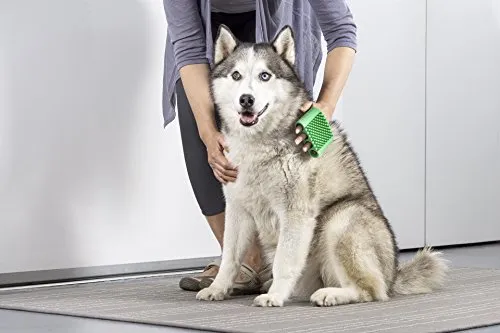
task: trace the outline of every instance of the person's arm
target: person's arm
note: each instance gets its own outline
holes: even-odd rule
[[[357,28],[354,21],[353,16],[345,0],[309,0],[311,7],[313,8],[327,44],[327,55],[323,82],[317,102],[324,106],[323,112],[331,119],[336,106],[351,70],[357,46]]]
[[[198,128],[200,138],[205,142],[209,136],[218,131],[216,127],[214,105],[210,94],[209,85],[209,76],[210,70],[208,65],[204,64],[193,64],[182,67],[180,70],[181,79],[192,110],[194,114]]]
[[[313,105],[321,110],[326,115],[327,119],[331,119],[352,68],[357,45],[357,40],[356,35],[357,29],[350,10],[345,0],[308,0],[316,15],[324,36],[327,43],[327,55],[325,65],[324,76],[322,86],[316,103],[309,102],[300,109],[305,112]],[[296,142],[298,144],[304,140],[305,136],[301,135],[297,137]],[[308,144],[304,146],[304,152],[310,148]],[[301,129],[297,129],[298,134]]]
[[[200,134],[206,131],[205,127],[215,129],[215,121],[213,111],[213,104],[210,97],[208,76],[209,74],[208,60],[206,57],[206,37],[197,0],[164,0],[164,6],[167,20],[169,36],[173,46],[174,56],[188,100],[196,119]]]
[[[209,67],[205,64],[192,64],[184,66],[180,69],[180,73],[184,88],[196,121],[200,137],[207,148],[208,157],[208,161],[214,172],[215,177],[222,183],[236,180],[237,173],[234,167],[229,162],[222,151],[227,148],[222,134],[218,131],[215,119],[214,105],[209,90]]]
[[[206,55],[206,36],[200,14],[200,9],[197,0],[164,0],[164,5],[168,27],[169,36],[173,46],[174,56],[189,103],[195,117],[200,137],[207,148],[209,163],[214,170],[214,173],[218,180],[224,183],[235,179],[236,173],[223,154],[224,141],[216,126],[214,107],[209,88],[209,67]]]
[[[326,59],[323,83],[317,100],[317,104],[327,117],[327,119],[331,119],[335,110],[337,104],[347,80],[353,64],[355,52],[352,48],[346,47],[338,47],[329,52]]]

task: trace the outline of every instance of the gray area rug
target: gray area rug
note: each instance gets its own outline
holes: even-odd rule
[[[399,296],[387,302],[356,304],[325,308],[314,307],[305,301],[296,300],[281,308],[259,308],[251,306],[253,297],[237,297],[221,302],[201,302],[195,300],[195,293],[182,291],[178,287],[178,276],[146,278],[51,287],[42,287],[19,290],[0,290],[0,308],[151,324],[198,329],[220,332],[322,332],[419,332],[447,332],[463,329],[500,324],[500,270],[486,269],[458,268],[451,271],[445,288],[432,294],[423,295]]]

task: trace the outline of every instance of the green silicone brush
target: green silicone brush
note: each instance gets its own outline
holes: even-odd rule
[[[297,121],[296,126],[300,125],[303,133],[307,136],[305,142],[311,142],[311,147],[308,151],[311,157],[318,158],[323,154],[326,148],[333,140],[333,134],[329,123],[325,116],[318,108],[312,107]]]

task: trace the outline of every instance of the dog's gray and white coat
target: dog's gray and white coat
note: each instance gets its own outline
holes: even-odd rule
[[[222,129],[229,147],[228,158],[238,169],[238,179],[224,187],[227,205],[222,260],[219,273],[211,285],[197,294],[199,300],[222,300],[230,293],[233,282],[238,273],[242,258],[253,236],[256,232],[268,260],[273,263],[273,280],[268,292],[255,298],[254,304],[258,306],[281,306],[293,295],[308,295],[313,304],[323,306],[372,301],[384,301],[394,294],[427,293],[441,286],[447,269],[446,262],[438,253],[426,247],[409,262],[398,265],[396,243],[393,232],[344,133],[335,121],[331,124],[335,140],[320,158],[312,158],[294,144],[295,123],[300,115],[299,107],[311,99],[294,71],[295,51],[293,32],[286,26],[271,43],[251,44],[239,42],[224,25],[220,27],[215,46],[215,65],[212,72],[212,90],[214,101],[222,119]]]

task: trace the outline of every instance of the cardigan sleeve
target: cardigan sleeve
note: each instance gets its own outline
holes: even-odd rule
[[[176,65],[178,69],[190,64],[194,64],[209,63],[206,54],[206,37],[204,27],[200,13],[200,9],[197,0],[164,0],[164,7],[166,15],[167,25],[167,31],[173,47],[173,51]]]
[[[357,27],[354,21],[353,16],[345,0],[308,0],[315,14],[327,43],[327,51],[329,52],[337,47],[349,47],[357,51]]]

